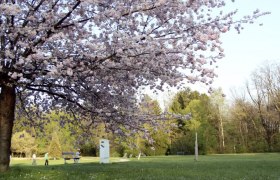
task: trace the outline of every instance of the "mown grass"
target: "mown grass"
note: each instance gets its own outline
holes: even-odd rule
[[[18,180],[23,179],[49,179],[68,180],[75,179],[79,180],[96,179],[134,179],[138,180],[155,179],[161,180],[168,179],[172,180],[195,179],[211,179],[230,179],[235,180],[239,179],[245,180],[249,179],[256,180],[262,180],[271,179],[280,180],[280,154],[276,153],[272,154],[248,154],[226,155],[217,155],[199,156],[199,161],[195,162],[193,156],[165,156],[145,157],[138,160],[133,158],[126,162],[120,162],[118,158],[113,158],[111,164],[99,164],[98,158],[93,158],[83,157],[79,164],[75,164],[71,161],[68,161],[68,164],[64,165],[62,160],[51,161],[49,166],[45,168],[43,160],[39,160],[37,166],[31,166],[31,160],[12,160],[11,168],[8,172],[0,174],[0,179],[14,179]]]

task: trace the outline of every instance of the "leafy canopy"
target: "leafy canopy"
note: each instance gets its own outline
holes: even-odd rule
[[[148,85],[152,88],[162,89],[163,84],[178,86],[198,82],[211,84],[216,75],[214,71],[216,61],[224,57],[223,48],[221,47],[220,34],[226,32],[233,26],[239,31],[242,23],[250,22],[264,14],[257,10],[252,15],[235,22],[232,20],[237,11],[222,13],[222,8],[226,3],[222,0],[211,1],[207,0],[186,1],[180,0],[160,0],[156,1],[146,0],[112,0],[108,1],[94,0],[69,0],[65,1],[53,0],[7,0],[0,2],[0,34],[1,38],[0,71],[0,88],[7,86],[15,87],[21,107],[30,110],[24,112],[45,112],[55,108],[60,108],[75,115],[73,119],[91,119],[107,122],[106,127],[114,129],[121,123],[133,128],[137,126],[135,119],[142,120],[146,118],[142,116],[130,116],[135,115],[136,99],[135,95],[139,87]],[[219,10],[221,14],[216,15]]]

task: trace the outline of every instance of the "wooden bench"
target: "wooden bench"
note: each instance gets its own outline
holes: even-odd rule
[[[185,152],[177,152],[177,155],[185,155]]]
[[[78,163],[78,162],[80,158],[80,157],[75,156],[75,153],[73,152],[62,152],[62,156],[64,160],[64,164],[66,164],[66,160],[70,160],[73,159],[74,161],[74,163]]]

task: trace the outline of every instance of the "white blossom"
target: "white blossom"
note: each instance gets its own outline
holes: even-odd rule
[[[73,70],[71,68],[67,68],[67,74],[68,76],[72,76],[73,74]]]
[[[217,77],[213,68],[225,54],[219,34],[228,32],[231,26],[239,32],[243,27],[242,23],[248,23],[265,14],[258,10],[254,12],[252,16],[246,16],[235,22],[232,18],[238,11],[224,12],[218,15],[212,10],[224,6],[224,0],[200,0],[192,1],[170,0],[136,0],[132,1],[122,0],[103,1],[99,0],[76,0],[58,1],[54,0],[33,2],[28,0],[11,3],[0,2],[0,34],[3,39],[1,45],[0,86],[13,86],[23,94],[30,95],[23,100],[30,112],[40,108],[45,111],[58,108],[70,113],[75,112],[77,119],[87,119],[106,122],[107,127],[116,130],[121,123],[126,124],[127,128],[139,128],[152,117],[137,116],[135,112],[137,111],[136,97],[139,89],[144,86],[148,86],[152,89],[162,90],[165,84],[177,87],[191,83],[201,82],[208,84]]]

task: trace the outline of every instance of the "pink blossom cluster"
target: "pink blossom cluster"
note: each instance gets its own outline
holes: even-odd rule
[[[130,0],[112,0],[108,1],[94,0],[69,0],[65,1],[55,0],[7,0],[5,4],[0,0],[0,36],[1,40],[0,57],[0,86],[13,85],[16,89],[19,104],[30,112],[41,109],[43,113],[58,108],[71,113],[75,119],[88,119],[92,122],[105,121],[108,128],[117,129],[119,123],[131,128],[141,127],[141,123],[155,117],[138,116],[137,99],[136,94],[141,86],[149,86],[162,91],[164,83],[172,87],[182,85],[186,86],[190,83],[201,82],[207,84],[211,84],[216,76],[215,72],[216,62],[224,57],[223,50],[220,40],[220,34],[227,32],[233,25],[239,31],[241,24],[252,21],[265,13],[256,10],[253,15],[237,21],[231,19],[236,13],[235,11],[219,16],[213,17],[212,12],[222,8],[225,4],[223,0]]]

